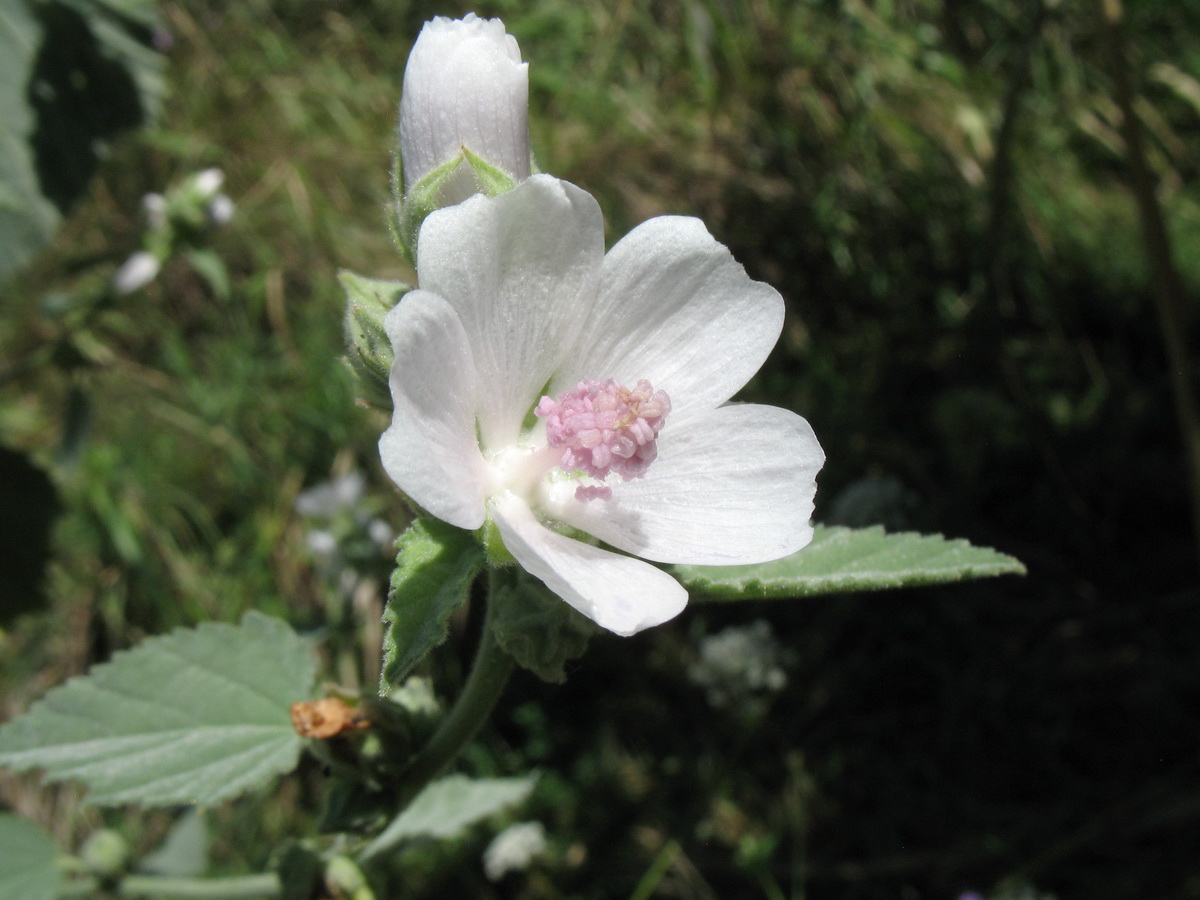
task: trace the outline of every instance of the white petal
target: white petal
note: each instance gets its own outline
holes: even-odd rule
[[[505,546],[525,569],[538,578],[574,608],[608,630],[626,636],[669,620],[682,611],[687,601],[687,593],[681,585],[664,572],[645,562],[585,544],[550,531],[538,522],[524,501],[512,494],[505,494],[492,500],[491,511]]]
[[[380,440],[381,459],[386,472],[413,501],[435,516],[460,528],[474,529],[484,524],[484,462],[476,442],[473,405],[476,375],[465,332],[454,310],[440,297],[421,290],[410,292],[387,316],[384,324],[396,355],[389,379],[394,403],[393,421]]]
[[[603,223],[597,202],[580,188],[541,174],[496,199],[480,196],[430,214],[420,231],[417,269],[421,287],[443,296],[457,311],[470,341],[478,377],[479,394],[477,407],[484,448],[499,450],[515,442],[522,423],[558,365],[571,352],[582,321],[594,299],[603,257]]]
[[[518,45],[499,19],[484,20],[470,14],[460,21],[439,17],[424,25],[406,65],[400,113],[400,143],[406,189],[455,156],[464,147],[520,182],[530,175],[530,150],[528,130],[528,66],[521,61]],[[447,189],[441,199],[446,205],[458,202],[477,190],[469,169],[461,166],[459,190]]]
[[[611,501],[576,501],[570,484],[557,483],[548,487],[545,511],[569,525],[589,533],[622,550],[661,562],[713,565],[744,564],[769,561],[797,551],[810,542],[815,479],[825,457],[807,421],[788,410],[758,405],[730,405],[691,418],[674,428],[669,418],[658,440],[658,456],[642,479],[614,484]]]
[[[581,352],[567,362],[552,385],[554,394],[574,386],[578,380],[615,378],[628,386],[643,378],[669,395],[675,419],[713,408],[728,400],[760,367],[780,335],[785,311],[781,296],[769,285],[751,280],[725,247],[716,241],[697,218],[659,217],[641,224],[615,245],[604,260],[599,296],[584,327]]]

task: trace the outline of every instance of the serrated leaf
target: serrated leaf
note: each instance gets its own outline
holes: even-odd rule
[[[295,766],[302,742],[291,725],[290,704],[309,697],[317,664],[311,646],[282,621],[252,612],[238,625],[211,623],[153,638],[51,691],[26,714],[0,728],[0,765],[18,770],[45,769],[49,781],[74,779],[89,786],[91,803],[210,804],[262,784]]]
[[[33,823],[13,815],[0,812],[0,896],[8,900],[51,900],[58,895],[62,879],[56,860],[59,851],[51,837]]]
[[[589,619],[577,612],[540,582],[524,574],[522,570],[513,567],[499,574],[497,586],[490,600],[493,605],[493,632],[500,647],[520,665],[547,682],[560,683],[565,681],[565,663],[584,654],[589,639],[598,629]]]
[[[466,599],[469,589],[484,561],[483,549],[472,533],[454,527],[435,519],[423,518],[415,521],[397,541],[398,553],[397,566],[392,575],[388,600],[383,617],[387,629],[384,641],[384,658],[380,689],[382,696],[398,684],[427,652],[447,638],[449,617]]]
[[[403,841],[418,838],[433,838],[444,839],[454,837],[471,825],[525,799],[535,786],[536,776],[488,779],[474,779],[461,775],[452,775],[429,784],[395,820],[363,850],[360,859],[365,860],[391,848]]]
[[[704,566],[676,566],[671,571],[697,599],[729,600],[804,597],[837,593],[929,585],[1008,574],[1025,574],[1025,568],[1018,560],[989,548],[973,546],[964,540],[912,533],[887,534],[881,526],[859,529],[817,526],[811,545],[783,559],[756,565],[722,567]]]

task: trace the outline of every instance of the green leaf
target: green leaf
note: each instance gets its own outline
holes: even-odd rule
[[[590,638],[598,629],[589,619],[577,612],[540,582],[528,576],[520,569],[513,567],[497,574],[497,586],[492,597],[494,634],[502,649],[515,659],[517,663],[547,682],[560,683],[565,681],[565,663],[582,655]]]
[[[472,779],[462,775],[453,775],[431,783],[413,801],[382,833],[363,850],[360,859],[364,860],[390,849],[402,841],[418,838],[433,838],[444,839],[456,836],[469,826],[525,799],[533,789],[536,779],[534,775],[514,778]]]
[[[1025,574],[1025,568],[1018,560],[989,548],[971,546],[966,540],[948,540],[940,535],[922,535],[914,533],[887,534],[881,526],[859,529],[819,526],[809,547],[782,559],[762,564],[724,567],[702,566],[677,566],[671,571],[697,599],[729,600],[804,597],[837,593],[930,585],[1007,574]]]
[[[211,804],[258,785],[294,767],[303,742],[291,726],[290,704],[309,697],[317,665],[311,645],[282,621],[251,612],[237,625],[211,623],[153,638],[51,691],[26,714],[0,728],[0,764],[17,770],[44,769],[49,780],[77,779],[91,788],[92,803]]]
[[[56,864],[58,849],[49,835],[32,823],[13,815],[0,812],[0,896],[8,900],[51,900],[59,894],[61,874]]]
[[[173,826],[158,849],[141,860],[138,869],[143,872],[174,876],[201,876],[208,870],[209,862],[210,837],[203,810],[194,808],[187,811]]]
[[[471,584],[482,566],[484,558],[482,547],[471,533],[430,518],[415,520],[397,542],[399,552],[383,617],[387,627],[380,691],[382,696],[398,684],[427,652],[447,638],[449,617],[466,599]]]

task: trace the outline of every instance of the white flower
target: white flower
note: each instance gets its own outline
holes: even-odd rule
[[[747,625],[729,627],[715,634],[705,636],[699,646],[699,659],[688,669],[689,679],[707,689],[709,702],[716,707],[738,706],[744,709],[756,699],[754,695],[761,692],[778,692],[786,685],[787,677],[782,665],[788,654],[775,638],[768,621],[758,620]]]
[[[225,194],[218,194],[210,200],[206,210],[208,222],[212,228],[220,227],[228,223],[232,218],[236,208],[233,200]]]
[[[511,556],[564,600],[607,629],[626,636],[674,617],[686,604],[687,593],[670,575],[645,561],[595,546],[587,536],[655,562],[722,565],[762,562],[788,555],[810,542],[815,476],[825,458],[809,425],[794,413],[773,407],[725,403],[762,364],[781,332],[783,300],[771,287],[752,280],[696,218],[662,217],[643,223],[604,256],[602,216],[593,197],[569,183],[537,174],[510,192],[491,199],[481,195],[431,214],[421,230],[417,267],[420,285],[388,314],[384,324],[396,354],[390,380],[395,416],[380,441],[384,468],[408,496],[431,514],[463,529],[479,529],[490,518]]]
[[[528,65],[522,62],[518,45],[499,19],[480,19],[472,13],[460,21],[438,17],[424,25],[409,57],[404,77],[399,126],[402,166],[406,192],[429,173],[455,158],[463,148],[520,182],[530,175],[530,148],[528,130]],[[441,192],[440,201],[444,205],[456,203],[480,190],[470,166],[462,165]]]
[[[498,881],[510,871],[520,871],[528,867],[534,858],[545,850],[547,844],[544,826],[539,822],[533,821],[513,824],[495,836],[484,852],[483,863],[486,876],[492,881]]]
[[[197,194],[206,199],[215,196],[224,182],[224,174],[221,169],[213,167],[197,172],[192,178],[192,185]]]
[[[120,294],[126,294],[131,293],[145,286],[153,280],[160,271],[161,265],[159,260],[153,253],[146,251],[138,251],[130,255],[114,275],[112,283],[115,291]]]

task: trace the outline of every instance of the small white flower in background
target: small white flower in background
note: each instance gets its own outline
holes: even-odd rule
[[[168,206],[166,198],[159,192],[146,193],[142,198],[142,204],[147,223],[151,229],[161,229],[166,227],[168,223]]]
[[[528,129],[528,66],[522,62],[518,45],[499,19],[481,19],[470,13],[462,21],[438,17],[425,24],[409,57],[404,77],[399,132],[405,193],[429,174],[454,159],[465,149],[519,183],[530,175],[530,149]],[[439,192],[439,205],[455,204],[482,189],[469,165],[461,165]]]
[[[222,170],[214,167],[202,170],[192,177],[192,186],[199,195],[206,199],[215,196],[223,184],[225,175]]]
[[[235,209],[235,205],[232,199],[223,194],[218,194],[210,200],[207,209],[207,214],[209,225],[214,228],[225,225],[232,219]]]
[[[296,512],[306,517],[313,518],[321,517],[330,518],[353,507],[363,495],[365,487],[365,480],[362,474],[356,471],[350,471],[329,481],[320,483],[300,493],[293,504]]]
[[[722,565],[757,563],[786,556],[810,542],[815,477],[825,457],[806,421],[788,410],[726,401],[760,368],[781,333],[783,298],[766,284],[755,282],[696,218],[662,217],[644,222],[605,255],[602,215],[593,197],[571,184],[537,174],[506,194],[474,197],[429,215],[421,229],[417,265],[420,286],[388,313],[385,326],[396,355],[390,379],[395,415],[380,444],[384,468],[404,492],[429,513],[459,528],[478,529],[490,521],[508,554],[572,606],[615,634],[628,635],[670,619],[686,606],[687,591],[669,575],[648,562],[595,546],[598,541],[654,562]]]
[[[492,881],[499,881],[507,872],[524,870],[538,854],[542,853],[547,845],[544,826],[540,822],[532,821],[513,825],[500,832],[492,841],[484,852],[483,863],[486,876]]]
[[[307,533],[305,540],[306,545],[309,551],[318,556],[328,558],[333,556],[338,546],[337,538],[329,531],[324,529],[314,529]]]
[[[137,251],[130,256],[114,274],[112,284],[115,291],[119,294],[126,294],[131,293],[145,286],[155,278],[160,270],[161,264],[159,260],[153,253],[146,251]]]
[[[786,685],[787,677],[783,667],[786,653],[775,638],[768,622],[759,620],[747,625],[730,627],[702,639],[699,649],[699,659],[688,669],[689,678],[697,685],[706,688],[709,701],[713,706],[722,707],[744,703],[756,694],[776,693]]]

